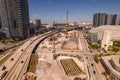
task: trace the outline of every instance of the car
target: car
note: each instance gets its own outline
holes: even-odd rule
[[[95,70],[94,69],[93,73],[96,74]]]
[[[23,49],[20,50],[23,51]]]
[[[15,58],[11,58],[11,61],[15,60],[13,59]]]
[[[93,66],[93,63],[91,63],[91,66]]]
[[[2,70],[5,70],[7,68],[4,66],[3,65]]]
[[[24,61],[21,61],[22,64]]]
[[[85,58],[88,59],[88,57]]]
[[[90,52],[93,53],[93,52],[90,48]]]

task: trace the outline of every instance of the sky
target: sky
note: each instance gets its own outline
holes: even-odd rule
[[[68,9],[69,15],[69,23],[74,22],[92,22],[93,18],[93,14],[95,13],[102,12],[110,14],[119,14],[120,12],[120,0],[29,0],[29,7],[30,21],[34,22],[36,18],[37,19],[41,19],[41,22],[44,23],[53,23],[54,20],[57,23],[65,23],[66,21],[66,12]]]

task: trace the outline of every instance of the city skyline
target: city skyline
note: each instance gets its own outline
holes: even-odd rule
[[[0,80],[120,80],[120,13],[119,15],[120,10],[119,6],[120,0],[91,0],[0,0]]]
[[[114,13],[118,14],[120,13],[120,9],[118,8],[119,6],[120,1],[119,0],[113,1],[115,0],[73,0],[75,1],[71,0],[29,0],[29,4],[30,16],[30,21],[35,22],[35,19],[39,18],[39,20],[40,18],[42,23],[53,23],[53,21],[60,23],[64,23],[66,19],[66,12],[68,9],[69,13],[69,22],[92,22],[93,18],[93,14],[96,13],[100,12],[103,13],[116,14]]]

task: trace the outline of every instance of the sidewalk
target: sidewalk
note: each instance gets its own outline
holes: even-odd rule
[[[106,72],[103,66],[99,60],[99,63],[95,63],[95,64],[97,68],[104,80],[106,80],[106,76],[102,74]]]

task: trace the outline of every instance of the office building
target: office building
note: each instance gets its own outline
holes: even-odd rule
[[[94,43],[96,42],[100,42],[101,48],[104,48],[106,50],[111,46],[113,45],[113,41],[115,41],[120,40],[120,25],[106,25],[102,26],[99,27],[95,28],[94,28],[89,31],[89,40]]]
[[[41,20],[40,19],[36,19],[36,27],[40,28],[42,25],[41,24]]]
[[[116,14],[115,23],[115,25],[120,25],[120,14]]]
[[[97,38],[98,40],[97,35],[97,33],[89,33],[88,38],[90,41],[90,42],[95,43],[99,42],[98,41]]]
[[[109,14],[108,16],[107,14],[107,21],[106,25],[115,25],[115,20],[116,16],[114,15]]]
[[[93,19],[93,26],[96,27],[103,25],[106,25],[106,20],[107,22],[106,18],[107,20],[107,14],[105,13],[95,13]]]
[[[77,27],[78,26],[78,22],[73,22],[74,26]]]
[[[33,36],[35,33],[36,28],[35,24],[31,23],[30,24],[30,36]]]
[[[5,31],[4,32],[6,33],[6,37],[10,38],[10,37],[14,38],[12,37],[19,37],[25,39],[23,38],[28,38],[29,36],[29,15],[28,4],[28,0],[0,0],[0,6],[1,22],[1,27],[4,28]]]
[[[0,30],[2,26],[1,21],[1,15],[0,18]]]
[[[104,25],[120,25],[120,14],[113,14],[99,13],[95,13],[93,17],[93,27],[98,27]]]

